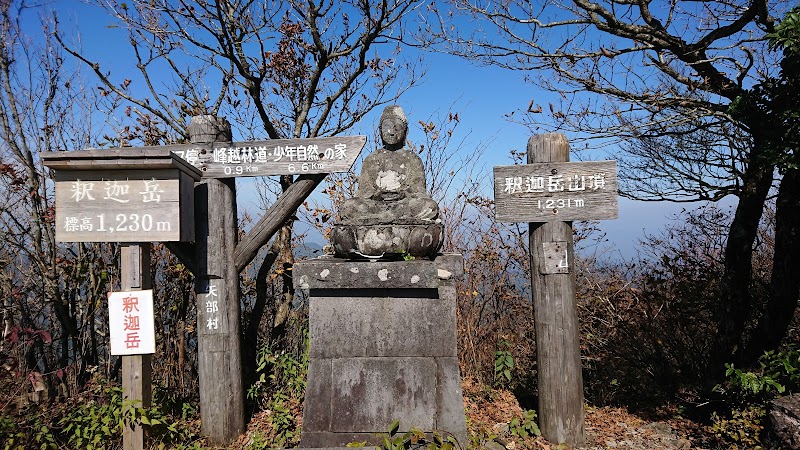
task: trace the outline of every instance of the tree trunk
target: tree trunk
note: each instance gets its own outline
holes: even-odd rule
[[[752,316],[753,308],[750,287],[752,279],[752,252],[763,210],[773,179],[774,165],[760,157],[761,149],[757,144],[752,148],[751,159],[743,176],[743,185],[739,195],[739,200],[728,235],[725,252],[725,260],[720,299],[716,313],[717,332],[712,345],[707,372],[706,382],[712,387],[724,376],[725,370],[724,364],[730,362],[740,343],[748,320]]]
[[[800,294],[800,232],[800,171],[791,168],[784,175],[779,188],[776,205],[775,239],[770,294],[764,312],[743,355],[744,362],[754,361],[765,351],[777,348],[786,334],[796,308]]]
[[[257,360],[258,356],[259,344],[258,340],[260,327],[261,322],[269,300],[268,295],[268,275],[278,255],[274,245],[271,249],[260,266],[257,274],[255,283],[256,287],[256,298],[255,303],[249,315],[243,338],[242,355],[244,378],[245,386],[251,386],[256,380],[256,372],[258,364]]]

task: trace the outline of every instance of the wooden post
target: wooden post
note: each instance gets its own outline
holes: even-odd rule
[[[580,354],[579,331],[576,303],[576,283],[574,267],[574,242],[571,222],[529,223],[529,239],[531,258],[531,278],[536,340],[540,427],[544,437],[553,443],[565,443],[572,447],[583,445],[585,441],[582,370]],[[563,134],[549,133],[531,137],[528,143],[528,163],[569,161],[569,143]]]
[[[244,394],[242,378],[240,342],[240,301],[239,278],[234,261],[234,255],[238,232],[235,178],[222,179],[204,179],[195,186],[196,237],[195,280],[195,291],[197,295],[198,364],[200,395],[201,427],[203,434],[208,437],[213,445],[227,445],[244,431]],[[225,119],[207,115],[193,117],[189,127],[192,144],[203,145],[212,151],[214,147],[229,147],[231,143],[230,125]]]
[[[151,380],[151,354],[139,355],[122,356],[122,377],[123,397],[126,403],[132,401],[134,406],[146,408],[151,406],[152,393]],[[150,243],[140,244],[121,244],[121,286],[123,291],[151,289],[150,262]],[[143,425],[139,422],[126,424],[123,430],[123,450],[142,450],[144,446],[144,432]]]

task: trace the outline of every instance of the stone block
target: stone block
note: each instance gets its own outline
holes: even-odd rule
[[[771,450],[800,450],[800,394],[795,394],[776,399],[771,402],[769,406],[769,414],[767,426],[767,443],[766,447]]]
[[[465,274],[464,262],[463,255],[456,253],[444,253],[437,256],[434,261],[436,264],[438,271],[439,278],[443,280],[454,280],[460,278]]]
[[[457,357],[449,357],[445,358],[436,358],[436,380],[437,406],[436,423],[434,429],[444,436],[452,435],[461,443],[468,442],[462,391],[460,383],[459,365]]]
[[[312,358],[357,357],[368,356],[384,357],[389,356],[400,357],[405,356],[456,357],[456,315],[454,299],[405,298],[385,297],[311,297],[309,301],[310,354]]]
[[[456,279],[463,275],[463,258],[459,255],[441,255],[434,260],[364,262],[327,258],[298,263],[294,268],[296,287],[309,293],[310,360],[301,448],[328,448],[364,441],[376,445],[391,422],[399,418],[401,432],[413,427],[454,436],[465,448],[467,438],[456,346]]]
[[[336,412],[331,419],[331,428],[340,432],[369,433],[383,432],[393,420],[401,419],[401,428],[406,430],[413,426],[428,430],[434,429],[436,408],[436,386],[431,381],[436,379],[436,363],[430,358],[340,358],[332,361],[332,410]]]
[[[439,272],[435,262],[428,260],[396,261],[352,261],[328,257],[298,262],[293,266],[293,271],[296,289],[306,292],[316,289],[377,289],[410,288],[416,289],[437,288],[439,284]]]
[[[331,400],[332,396],[331,371],[331,360],[327,359],[310,358],[307,377],[308,379],[305,397],[303,416],[303,436],[308,432],[314,432],[329,431],[331,423]]]
[[[308,450],[333,450],[344,449],[347,444],[357,442],[366,442],[370,445],[377,445],[377,440],[376,435],[372,433],[352,433],[330,432],[307,432],[304,430],[301,437],[300,448]],[[329,447],[320,448],[321,445],[325,445]]]

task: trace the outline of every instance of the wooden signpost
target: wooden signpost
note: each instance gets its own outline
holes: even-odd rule
[[[539,222],[617,219],[617,188],[616,161],[554,162],[530,162],[526,165],[496,166],[494,169],[495,213],[497,222]]]
[[[56,238],[63,242],[170,242],[168,246],[194,274],[197,298],[198,362],[202,431],[213,445],[226,445],[244,431],[244,390],[242,380],[239,321],[240,315],[239,274],[328,173],[349,170],[366,143],[366,136],[353,136],[242,142],[232,143],[230,125],[224,118],[204,115],[192,117],[189,127],[191,144],[53,153],[42,155],[46,166],[56,170]],[[235,177],[268,175],[299,175],[287,191],[283,192],[256,225],[237,244],[238,232]],[[136,266],[134,261],[149,262],[149,244],[129,244],[122,247],[123,291],[150,288],[148,265]],[[150,355],[123,356],[123,376],[126,395],[138,395],[144,407],[150,404]],[[143,436],[140,425],[125,434],[125,449],[142,449]]]
[[[95,150],[42,154],[46,166],[55,170],[56,216],[56,239],[61,242],[115,242],[194,241],[194,182],[200,179],[201,172],[176,155],[159,148]]]
[[[129,354],[122,357],[122,383],[124,404],[128,404],[135,407],[150,408],[152,399],[152,354],[143,352],[138,354]],[[139,291],[151,289],[152,285],[150,273],[150,243],[132,244],[126,243],[121,245],[121,291]],[[144,446],[144,428],[140,421],[132,422],[126,422],[123,431],[123,450],[142,450]],[[131,306],[129,312],[133,313],[135,309]]]
[[[617,191],[616,162],[610,161],[569,163],[569,143],[563,134],[549,133],[531,137],[528,143],[528,165],[494,167],[496,220],[500,222],[530,222],[531,279],[536,340],[540,428],[544,437],[554,443],[565,443],[573,447],[585,444],[582,371],[580,355],[579,328],[576,304],[576,284],[574,268],[574,242],[571,221],[617,218]]]
[[[42,154],[45,165],[55,170],[56,216],[56,240],[62,242],[121,242],[120,280],[122,292],[109,295],[109,303],[112,354],[122,355],[122,380],[124,405],[147,408],[151,402],[151,355],[155,350],[152,325],[152,300],[150,272],[150,241],[186,241],[194,239],[194,182],[200,179],[200,171],[166,149],[140,149],[96,150]],[[144,445],[144,430],[141,422],[126,422],[123,432],[124,449],[142,449]],[[150,292],[149,311],[145,309],[146,292]]]

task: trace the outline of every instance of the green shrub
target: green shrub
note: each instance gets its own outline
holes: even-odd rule
[[[725,442],[730,450],[747,449],[761,449],[761,436],[764,430],[764,420],[766,417],[766,409],[762,406],[752,405],[741,409],[736,409],[732,410],[728,418],[723,418],[716,413],[712,413],[712,431],[720,441]]]
[[[759,359],[759,369],[754,371],[746,371],[736,368],[731,364],[726,364],[726,375],[727,379],[725,385],[717,386],[716,390],[726,396],[728,400],[736,404],[746,405],[754,403],[764,404],[780,394],[797,391],[800,386],[800,352],[796,346],[790,346],[782,350],[765,352]]]
[[[536,422],[536,412],[532,410],[524,410],[521,418],[514,417],[509,424],[509,430],[511,434],[525,440],[528,436],[540,436],[541,432]]]
[[[20,417],[14,418],[4,415],[0,415],[0,450],[24,450],[28,449],[49,450],[58,448],[55,437],[50,427],[45,424],[41,415],[29,409],[29,414]]]
[[[714,389],[722,395],[726,408],[713,413],[711,417],[712,423],[711,429],[718,439],[733,449],[747,449],[760,448],[766,418],[767,404],[777,396],[789,392],[797,392],[800,385],[800,352],[796,346],[790,346],[782,350],[765,352],[759,359],[759,366],[756,370],[748,371],[736,368],[731,364],[726,365],[726,382]]]
[[[394,450],[417,449],[440,450],[453,450],[459,447],[453,437],[444,438],[439,434],[434,431],[430,436],[418,428],[413,427],[406,433],[400,434],[399,430],[400,420],[395,420],[389,426],[379,445],[375,447],[380,450]],[[355,442],[347,445],[346,447],[360,448],[366,446],[366,442]]]
[[[514,359],[512,354],[510,351],[511,344],[505,339],[501,339],[498,343],[498,348],[495,352],[494,375],[494,380],[495,386],[506,386],[512,381],[512,371],[514,368]]]
[[[153,447],[158,448],[190,448],[184,444],[198,438],[187,424],[164,414],[158,405],[142,408],[140,400],[124,400],[122,389],[96,375],[89,387],[80,400],[74,404],[58,422],[63,439],[73,448],[90,449],[105,449],[121,445],[123,427],[127,424],[138,422],[149,427],[147,433]]]
[[[271,411],[270,420],[273,431],[272,438],[259,436],[259,442],[264,439],[262,443],[280,447],[290,446],[299,443],[300,429],[296,420],[300,413],[305,391],[309,356],[308,349],[308,332],[304,329],[303,334],[302,353],[298,356],[284,351],[277,353],[267,345],[259,349],[257,363],[257,371],[258,379],[248,390],[247,394],[248,398],[256,402],[261,409]]]

